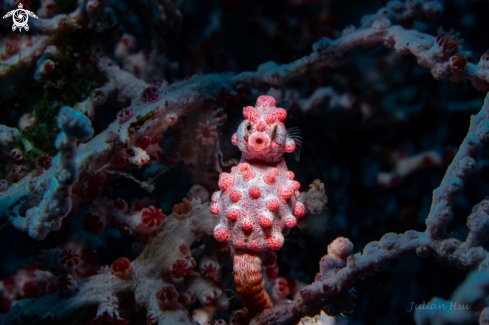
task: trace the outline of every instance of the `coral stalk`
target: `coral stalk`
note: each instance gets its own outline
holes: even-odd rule
[[[58,125],[62,132],[58,136],[55,142],[56,147],[61,153],[57,156],[59,171],[56,176],[51,179],[49,189],[45,194],[43,199],[38,207],[33,207],[26,212],[26,217],[21,217],[16,210],[14,216],[10,219],[13,226],[23,231],[27,231],[31,237],[40,240],[44,239],[50,231],[59,230],[63,218],[66,217],[71,210],[71,187],[75,184],[78,179],[78,170],[75,162],[76,152],[76,145],[78,141],[85,141],[91,138],[94,132],[90,122],[86,116],[67,107],[61,107],[58,117]]]

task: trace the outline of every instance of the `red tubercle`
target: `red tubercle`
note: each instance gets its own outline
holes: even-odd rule
[[[248,231],[252,229],[254,225],[253,219],[246,217],[244,218],[243,218],[241,222],[241,227],[242,225],[243,230]]]
[[[251,180],[255,177],[255,173],[253,170],[253,169],[250,164],[246,163],[241,163],[237,165],[238,173],[238,174],[242,176],[243,181],[247,182]]]
[[[261,226],[267,228],[271,227],[273,223],[273,219],[269,217],[263,216],[265,215],[260,215],[258,221]]]
[[[278,196],[282,199],[287,200],[291,198],[294,192],[292,188],[289,186],[285,185],[281,183],[278,187]]]
[[[300,186],[300,183],[296,181],[291,181],[289,184],[294,191],[295,191],[299,190]]]
[[[265,183],[269,185],[274,185],[275,183],[275,181],[278,175],[278,169],[276,168],[272,168],[267,172],[266,172],[263,178]]]
[[[243,108],[243,115],[244,117],[252,122],[253,122],[259,119],[260,117],[260,115],[258,111],[255,107],[251,106],[250,106]]]
[[[259,249],[259,245],[258,242],[254,241],[249,241],[248,243],[248,247],[251,249],[255,250]]]
[[[226,216],[229,220],[234,221],[235,221],[240,218],[241,214],[241,213],[238,209],[234,209],[230,208],[226,213]]]
[[[231,189],[234,184],[234,176],[230,175],[227,173],[221,173],[219,177],[219,181],[218,184],[221,189],[226,192],[227,191]]]
[[[230,241],[232,237],[230,232],[225,228],[221,227],[214,229],[214,238],[220,242],[226,242]]]
[[[246,245],[244,241],[242,240],[235,240],[237,241],[233,241],[235,242],[233,243],[235,247],[240,248],[245,248]]]
[[[251,186],[248,191],[248,195],[251,199],[256,200],[260,198],[261,196],[261,191],[259,187],[257,186]]]
[[[305,213],[305,208],[304,204],[298,201],[294,204],[293,213],[294,217],[298,218],[302,217]]]
[[[264,119],[268,125],[272,125],[275,121],[276,120],[276,116],[275,112],[271,112],[267,113],[264,117]]]
[[[278,200],[274,199],[270,199],[272,200],[268,200],[265,205],[268,210],[273,211],[277,210],[278,209],[280,204]]]
[[[214,215],[219,215],[220,209],[218,204],[212,204],[209,209],[210,209],[210,212]]]
[[[284,225],[289,228],[293,228],[296,224],[297,222],[296,218],[295,218],[291,216],[289,217],[287,217],[284,222]]]
[[[275,107],[276,103],[276,101],[274,97],[266,95],[262,95],[258,97],[256,102],[256,106],[264,108],[271,108]]]
[[[286,119],[287,115],[287,111],[285,109],[281,108],[276,108],[275,110],[275,114],[279,122],[283,122]]]
[[[283,238],[281,238],[277,235],[273,235],[273,236],[266,237],[265,240],[266,245],[269,249],[276,250],[280,249],[282,247],[283,243]]]
[[[241,192],[237,190],[232,190],[229,192],[229,196],[231,200],[235,203],[239,202],[241,200],[242,196]]]
[[[296,146],[295,143],[295,141],[287,141],[286,145],[285,143],[284,151],[288,153],[290,153],[294,151]]]

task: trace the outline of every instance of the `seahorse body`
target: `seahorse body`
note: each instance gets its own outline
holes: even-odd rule
[[[231,173],[221,173],[219,180],[220,191],[213,193],[210,211],[219,216],[219,223],[214,230],[215,239],[229,243],[233,249],[234,259],[234,269],[236,288],[246,307],[253,315],[273,306],[264,288],[264,283],[261,272],[262,260],[266,251],[280,249],[284,242],[283,229],[296,226],[296,218],[303,217],[305,210],[304,205],[298,201],[300,184],[294,180],[294,173],[288,170],[282,154],[289,153],[295,151],[295,141],[288,136],[283,122],[286,117],[286,110],[275,107],[275,100],[270,96],[259,96],[255,107],[249,106],[244,108],[243,113],[245,118],[232,138],[233,145],[237,145],[243,154],[240,163],[231,169]]]

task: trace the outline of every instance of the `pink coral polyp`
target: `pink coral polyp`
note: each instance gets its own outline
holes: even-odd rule
[[[154,85],[151,85],[145,89],[142,93],[141,97],[144,102],[148,103],[152,103],[156,102],[159,98],[159,96],[158,87]]]
[[[142,223],[149,228],[157,228],[161,226],[162,222],[166,216],[162,211],[161,209],[157,209],[153,206],[150,206],[150,207],[142,209],[141,214],[142,219]]]

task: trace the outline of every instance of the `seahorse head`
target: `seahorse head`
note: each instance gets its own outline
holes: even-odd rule
[[[239,126],[237,132],[233,135],[232,140],[233,144],[238,146],[245,160],[261,162],[278,162],[282,160],[285,152],[293,152],[295,148],[295,144],[294,140],[288,137],[286,129],[283,122],[287,115],[286,109],[274,107],[276,103],[274,98],[270,96],[259,96],[255,107],[250,106],[243,108],[243,114],[245,119]]]

